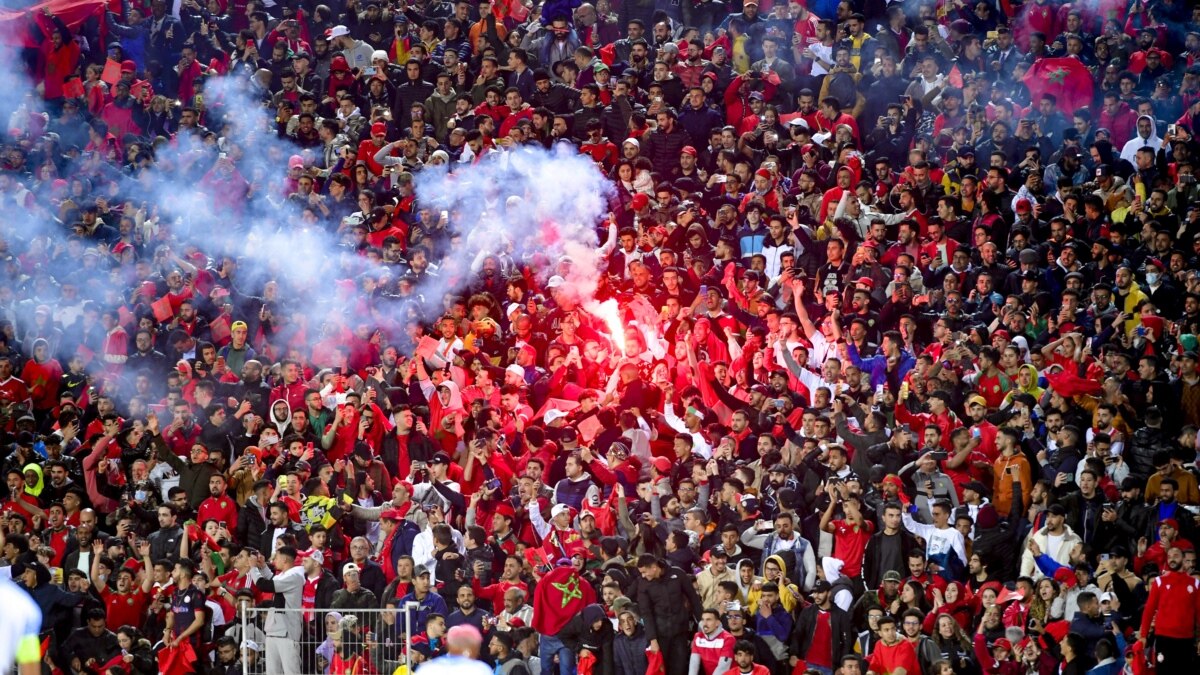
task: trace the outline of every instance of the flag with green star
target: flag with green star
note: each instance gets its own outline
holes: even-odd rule
[[[553,569],[540,580],[535,589],[534,596],[532,625],[540,634],[555,635],[576,615],[582,612],[583,608],[597,601],[595,591],[588,582],[581,577],[573,566],[561,566]]]
[[[1029,69],[1022,80],[1031,93],[1032,108],[1036,110],[1043,95],[1049,94],[1055,98],[1055,109],[1069,118],[1073,111],[1091,103],[1093,94],[1093,81],[1091,73],[1081,61],[1072,57],[1040,58]]]

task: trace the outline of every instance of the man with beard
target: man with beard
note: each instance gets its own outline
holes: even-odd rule
[[[446,618],[446,625],[448,629],[458,625],[467,624],[473,626],[482,633],[486,633],[491,625],[490,621],[492,617],[490,613],[478,608],[475,603],[476,597],[471,585],[462,585],[458,590],[456,597],[457,608]]]
[[[1169,672],[1184,672],[1196,663],[1196,652],[1194,644],[1195,626],[1200,620],[1200,607],[1196,602],[1200,582],[1182,571],[1183,551],[1177,547],[1172,547],[1167,552],[1166,571],[1151,581],[1149,596],[1143,612],[1138,641],[1145,647],[1152,627],[1154,631],[1154,644],[1161,667],[1166,667]],[[1188,602],[1166,602],[1167,598],[1186,598]]]

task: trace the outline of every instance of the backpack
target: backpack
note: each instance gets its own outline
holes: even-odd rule
[[[827,76],[828,91],[828,95],[835,97],[840,102],[842,110],[848,110],[854,107],[857,99],[857,84],[851,74],[844,72],[838,72]]]

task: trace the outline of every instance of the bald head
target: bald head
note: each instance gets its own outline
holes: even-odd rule
[[[451,628],[446,635],[447,648],[450,653],[476,659],[482,644],[482,636],[478,629],[469,624],[463,624]]]

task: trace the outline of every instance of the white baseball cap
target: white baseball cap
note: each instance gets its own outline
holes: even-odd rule
[[[346,26],[342,25],[338,25],[333,27],[330,31],[329,38],[335,38],[349,35],[350,32]]]

